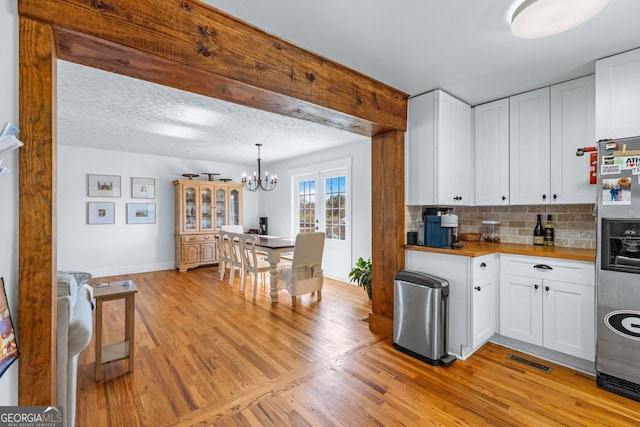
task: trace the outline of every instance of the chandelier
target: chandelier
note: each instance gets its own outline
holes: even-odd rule
[[[261,167],[260,148],[262,145],[261,143],[254,144],[258,147],[258,156],[257,160],[258,166],[257,174],[255,170],[252,177],[247,177],[246,172],[242,174],[241,181],[243,186],[246,190],[254,192],[260,190],[267,191],[271,191],[276,187],[277,183],[277,175],[273,175],[269,176],[267,171],[265,171],[264,182],[262,178]]]

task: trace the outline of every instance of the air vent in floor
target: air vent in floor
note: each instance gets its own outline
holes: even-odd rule
[[[507,357],[508,361],[509,360],[517,362],[534,368],[544,372],[549,373],[553,371],[553,368],[525,358],[512,354]]]

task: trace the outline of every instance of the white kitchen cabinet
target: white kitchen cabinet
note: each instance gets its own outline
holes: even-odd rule
[[[510,143],[509,147],[510,159],[510,201],[511,205],[532,204],[549,204],[550,188],[550,89],[547,87],[510,97]]]
[[[474,107],[475,127],[475,205],[509,205],[509,99],[507,98]]]
[[[449,284],[448,351],[461,359],[465,359],[491,337],[497,328],[498,304],[497,288],[492,284],[497,283],[498,266],[497,255],[493,254],[475,258],[463,256],[417,251],[407,251],[405,261],[405,269],[426,273],[447,280]],[[480,292],[473,289],[474,285],[482,288]],[[477,318],[478,327],[475,323]]]
[[[576,156],[577,148],[595,145],[595,76],[592,75],[551,86],[550,100],[551,122],[550,126],[551,138],[550,171],[551,175],[550,186],[550,203],[566,204],[579,203],[594,203],[596,196],[596,185],[589,185],[590,169],[589,154],[581,157]]]
[[[640,135],[640,48],[596,61],[596,139],[616,139]]]
[[[440,90],[437,90],[408,99],[408,127],[406,139],[406,204],[411,205],[473,205],[473,148],[470,135],[471,121],[471,110],[469,106]]]
[[[498,280],[499,274],[498,259],[498,255],[489,255],[472,259],[473,267],[472,273],[471,306],[472,316],[471,320],[472,336],[472,348],[475,350],[490,339],[498,329],[499,321],[499,287]]]
[[[500,293],[500,335],[540,346],[591,361],[595,359],[595,341],[594,264],[588,262],[513,255],[501,255]]]

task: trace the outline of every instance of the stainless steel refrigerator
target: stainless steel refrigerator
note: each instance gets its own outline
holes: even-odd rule
[[[597,250],[596,266],[597,276],[596,374],[598,387],[640,401],[640,137],[598,143]]]

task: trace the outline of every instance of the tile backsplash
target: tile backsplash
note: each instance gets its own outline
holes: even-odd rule
[[[458,215],[458,233],[475,232],[482,233],[483,229],[482,220],[496,220],[501,222],[496,227],[496,232],[499,236],[501,242],[528,244],[533,244],[533,230],[536,224],[536,214],[542,214],[543,226],[548,214],[552,214],[552,220],[555,226],[555,245],[562,247],[596,248],[596,222],[593,213],[594,204],[580,204],[578,205],[550,205],[498,206],[454,207],[451,212]],[[422,214],[422,206],[406,206],[405,211],[406,222],[405,227],[406,231],[416,231]]]

